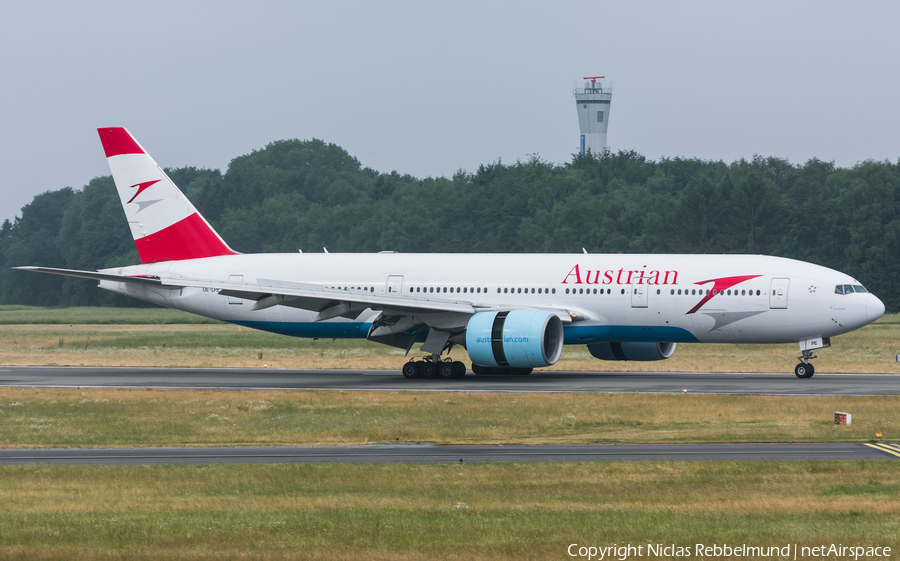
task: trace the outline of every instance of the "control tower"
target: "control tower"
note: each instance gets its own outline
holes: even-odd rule
[[[603,87],[603,83],[596,81],[606,76],[583,77],[586,81],[583,89],[577,88],[573,91],[576,102],[580,131],[580,153],[584,154],[589,150],[595,154],[602,153],[607,146],[607,132],[612,92],[612,87]]]

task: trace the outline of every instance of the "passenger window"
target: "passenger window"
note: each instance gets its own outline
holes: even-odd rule
[[[625,294],[625,289],[621,289],[621,294],[625,295],[623,294]]]
[[[554,287],[552,290],[552,294],[555,294],[556,290]]]
[[[518,293],[522,293],[522,288],[518,288],[518,292],[517,290]]]
[[[411,288],[409,290],[411,294],[413,291],[413,287],[409,287]]]
[[[503,291],[504,293],[508,293],[508,288],[504,288]]]
[[[656,292],[658,294],[656,295],[660,295],[661,294],[661,290],[659,289],[658,288]]]
[[[538,288],[537,291],[538,294],[542,294],[542,289],[540,288]]]
[[[682,290],[680,289],[678,289],[678,295],[681,295],[682,294]]]
[[[760,294],[760,290],[757,290],[756,293],[757,296],[761,295]]]
[[[675,294],[675,290],[673,289],[671,289],[671,295],[674,295]]]
[[[570,289],[566,288],[566,292],[564,293],[569,294],[569,290]]]
[[[532,295],[533,294],[535,293],[535,289],[533,287],[531,290]]]
[[[595,294],[597,294],[597,290],[595,287],[593,290],[593,294],[597,295]]]

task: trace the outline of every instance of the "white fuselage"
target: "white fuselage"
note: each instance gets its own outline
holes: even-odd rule
[[[602,341],[784,343],[838,335],[870,323],[884,312],[884,305],[873,295],[865,293],[836,294],[835,286],[861,284],[847,275],[825,267],[789,259],[755,255],[496,254],[295,254],[232,255],[148,264],[105,270],[114,274],[254,283],[271,278],[350,292],[422,302],[458,302],[489,309],[535,308],[565,310],[575,320],[564,325],[566,344]],[[186,287],[174,290],[103,280],[99,286],[151,302],[213,318],[285,334],[309,337],[365,337],[377,311],[367,309],[355,319],[337,318],[314,323],[315,312],[284,306],[253,310],[254,301],[220,295],[216,289]]]

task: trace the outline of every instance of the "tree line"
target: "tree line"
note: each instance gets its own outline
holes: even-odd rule
[[[780,158],[759,156],[730,163],[684,158],[648,159],[632,151],[577,155],[565,164],[553,164],[536,157],[509,165],[498,161],[446,177],[420,179],[395,172],[381,173],[364,167],[341,147],[315,139],[278,141],[232,161],[226,172],[191,167],[166,170],[169,175],[233,249],[243,252],[321,251],[324,246],[331,252],[540,252],[711,253],[760,253],[800,259],[837,269],[856,277],[884,301],[889,311],[900,312],[900,163],[865,161],[846,169],[814,158],[799,166]],[[14,265],[37,265],[91,270],[140,262],[110,175],[96,178],[79,190],[68,188],[38,194],[13,221],[0,225],[0,303],[42,305],[139,305],[136,301],[97,289],[93,282],[12,271]]]

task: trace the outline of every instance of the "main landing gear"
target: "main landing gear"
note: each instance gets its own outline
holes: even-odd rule
[[[466,373],[466,368],[464,363],[450,359],[441,359],[436,355],[431,355],[419,360],[414,359],[406,363],[402,368],[402,372],[405,378],[410,379],[420,378],[431,379],[459,379],[464,377]]]
[[[799,378],[811,378],[815,372],[815,367],[808,361],[817,357],[817,355],[813,352],[809,350],[802,350],[802,355],[798,358],[802,361],[795,367],[795,375]]]

